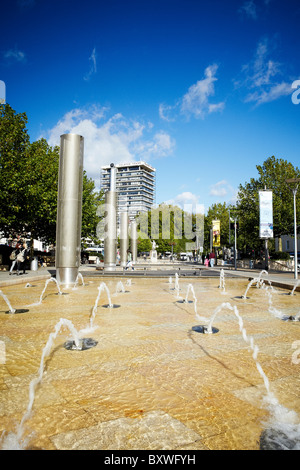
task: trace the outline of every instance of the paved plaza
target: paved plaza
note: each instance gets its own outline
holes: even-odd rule
[[[176,283],[175,272],[151,277],[137,271],[106,276],[87,266],[80,269],[82,277],[75,287],[62,289],[61,296],[55,283],[50,281],[40,304],[41,293],[54,270],[43,268],[19,277],[0,273],[0,288],[17,312],[10,313],[4,300],[0,297],[0,340],[5,349],[0,368],[0,435],[3,443],[6,437],[15,434],[28,405],[30,383],[37,377],[43,350],[60,319],[69,320],[79,332],[91,326],[96,327],[82,335],[96,341],[96,346],[86,350],[68,350],[63,345],[73,337],[65,326],[59,331],[45,360],[42,380],[36,387],[32,410],[22,429],[22,446],[29,449],[166,450],[259,450],[265,430],[299,424],[300,409],[299,390],[299,363],[298,358],[300,323],[282,320],[271,313],[270,307],[286,316],[297,314],[300,310],[298,290],[289,295],[295,283],[292,275],[269,273],[263,287],[252,284],[245,300],[243,296],[249,283],[250,274],[255,278],[260,273],[252,271],[225,272],[225,288],[220,288],[220,270],[198,274],[182,272]],[[198,326],[207,324],[216,310],[221,307],[212,325],[218,330],[215,334],[202,334]],[[265,375],[275,398],[275,407],[266,402],[268,393],[257,363]],[[107,308],[108,300],[106,292],[102,291],[95,309],[99,286],[104,282],[108,288],[114,308]],[[258,348],[256,360],[246,336]],[[236,311],[243,321],[243,333]],[[274,287],[267,290],[270,279]],[[291,422],[285,423],[287,414]]]

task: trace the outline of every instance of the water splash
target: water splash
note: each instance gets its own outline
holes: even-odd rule
[[[12,307],[10,302],[6,295],[0,290],[0,294],[6,303],[9,309],[9,312],[13,314],[16,312],[16,311],[17,310]]]
[[[108,304],[109,308],[113,308],[113,305],[111,301],[111,298],[109,290],[107,286],[104,282],[101,282],[100,286],[98,288],[98,295],[95,302],[90,320],[90,328],[93,328],[93,325],[94,321],[98,306],[98,302],[99,302],[102,291],[105,290],[108,298]]]
[[[225,293],[225,276],[224,269],[221,269],[220,272],[220,281],[219,288],[223,289],[222,293]]]
[[[255,362],[258,371],[263,380],[266,391],[267,392],[263,400],[271,415],[268,423],[265,423],[265,426],[271,427],[271,431],[273,442],[275,441],[277,448],[284,449],[300,450],[300,425],[298,416],[296,412],[287,408],[280,404],[275,396],[271,391],[269,381],[261,365],[257,359],[259,349],[257,345],[255,345],[253,337],[248,337],[243,321],[236,306],[232,306],[229,302],[221,304],[217,309],[212,317],[207,328],[207,332],[212,332],[212,324],[215,319],[217,314],[224,308],[226,308],[233,311],[238,320],[240,331],[244,340],[250,347],[253,352],[252,356]]]
[[[62,318],[56,325],[53,333],[50,334],[47,343],[43,350],[37,377],[32,380],[29,385],[29,400],[26,411],[22,418],[20,423],[17,428],[15,433],[11,432],[6,435],[3,433],[1,437],[2,445],[2,450],[21,450],[25,449],[28,440],[23,438],[25,422],[30,418],[35,397],[37,386],[41,383],[44,370],[45,358],[50,354],[53,343],[63,326],[66,326],[70,331],[77,349],[80,349],[80,341],[78,333],[73,324],[70,320],[64,319]]]
[[[116,288],[116,290],[115,294],[118,294],[120,292],[125,293],[125,288],[122,282],[123,281],[118,281]]]
[[[197,301],[195,294],[194,289],[192,284],[188,284],[187,289],[186,296],[184,302],[187,303],[188,303],[188,298],[190,290],[191,291],[193,296],[193,300],[195,301],[195,300]]]
[[[78,273],[77,275],[73,289],[75,290],[76,289],[78,284],[79,284],[79,279],[81,280],[82,286],[86,286],[85,285],[83,277],[81,273]]]
[[[300,280],[298,280],[290,293],[290,295],[294,295],[294,293],[296,289],[300,284]]]
[[[179,284],[179,280],[178,273],[175,273],[175,284],[174,288],[177,294],[177,298],[179,297],[179,293],[180,289]]]
[[[257,279],[257,282],[256,287],[258,288],[262,286],[264,282],[264,280],[260,278],[262,277],[261,276],[264,274],[268,275],[268,271],[264,270],[262,270],[259,275]]]
[[[197,308],[197,303],[198,301],[195,293],[194,288],[192,284],[188,284],[187,289],[186,296],[183,302],[188,303],[188,298],[190,290],[191,291],[193,298],[194,310],[195,316],[198,321],[206,321],[208,320],[204,317],[199,316]]]
[[[268,272],[264,270],[262,270],[257,278],[253,278],[249,283],[243,296],[241,297],[244,299],[248,298],[247,297],[247,294],[251,286],[256,282],[256,286],[257,288],[261,287],[264,283],[264,280],[260,278],[263,274],[267,274],[268,276]]]
[[[272,286],[263,286],[263,288],[266,293],[268,297],[269,305],[269,312],[277,318],[282,319],[283,319],[284,315],[283,312],[277,309],[273,306],[273,300],[272,298],[273,290]]]
[[[56,285],[58,289],[58,294],[61,295],[63,295],[62,294],[58,281],[54,278],[52,277],[46,281],[44,288],[41,294],[40,298],[38,302],[30,305],[31,306],[36,306],[41,304],[43,299],[43,297],[50,282],[54,282]]]

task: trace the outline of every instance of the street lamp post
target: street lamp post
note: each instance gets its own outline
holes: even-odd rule
[[[291,184],[294,186],[289,188],[293,191],[294,205],[294,278],[297,279],[298,277],[298,262],[297,257],[298,259],[297,234],[297,230],[296,209],[296,197],[299,184],[300,180],[300,178],[290,178],[292,179],[287,179],[286,182],[288,185]]]
[[[235,217],[234,220],[234,269],[237,270],[237,229],[237,217]]]

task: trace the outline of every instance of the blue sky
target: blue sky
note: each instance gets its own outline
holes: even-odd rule
[[[45,137],[51,145],[59,144],[59,135],[73,131],[85,137],[85,168],[89,176],[94,178],[98,189],[100,168],[103,164],[145,160],[157,169],[156,202],[204,204],[205,208],[216,202],[234,202],[238,186],[257,176],[256,166],[274,154],[300,167],[300,106],[292,97],[292,84],[300,78],[299,50],[300,2],[291,0],[210,0],[105,0],[59,0],[5,0],[1,2],[0,59],[0,95],[6,88],[6,101],[18,112],[27,112],[30,141]]]

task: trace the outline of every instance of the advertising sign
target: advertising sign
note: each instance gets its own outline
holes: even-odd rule
[[[214,220],[212,221],[213,239],[213,246],[216,247],[220,247],[220,220]]]
[[[6,91],[5,82],[1,80],[0,81],[0,104],[5,104],[6,96]]]
[[[265,239],[273,237],[273,214],[272,195],[272,191],[259,191],[259,197],[260,219],[260,225],[259,234],[260,238],[264,238]]]

